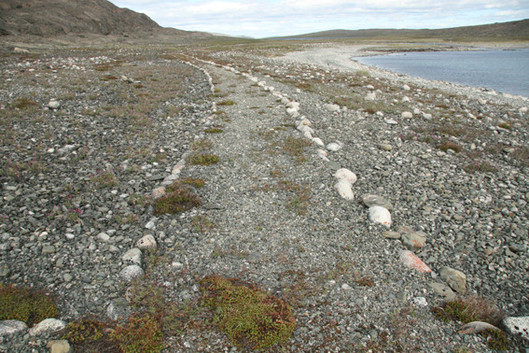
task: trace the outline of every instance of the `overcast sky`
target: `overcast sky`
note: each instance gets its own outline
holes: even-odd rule
[[[143,12],[164,27],[171,27],[186,30],[250,36],[258,38],[299,34],[335,29],[404,28],[441,28],[502,22],[529,18],[529,0],[354,0],[350,1],[338,0],[186,0],[179,1],[160,0],[109,0],[119,7],[126,7],[138,12]]]

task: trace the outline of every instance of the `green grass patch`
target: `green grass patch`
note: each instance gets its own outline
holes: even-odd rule
[[[218,163],[219,161],[219,157],[215,155],[211,154],[197,153],[191,155],[187,158],[187,162],[191,165],[198,165],[207,166]]]
[[[212,134],[216,134],[221,133],[224,131],[220,128],[207,128],[209,129],[205,129],[204,132],[205,133]]]
[[[296,326],[296,321],[292,314],[291,308],[283,301],[249,283],[237,279],[218,276],[207,276],[200,281],[203,296],[202,301],[205,306],[212,308],[215,312],[214,321],[222,331],[228,335],[235,345],[241,348],[258,350],[267,349],[277,344],[286,343],[291,336]]]
[[[0,320],[17,320],[25,322],[30,327],[43,320],[49,318],[56,318],[59,313],[58,308],[50,296],[39,290],[11,285],[6,285],[0,284]]]
[[[176,182],[177,183],[179,183],[192,186],[196,188],[200,188],[204,187],[205,183],[206,182],[202,179],[196,178],[183,178]],[[171,190],[172,187],[173,189],[173,186],[169,186],[167,189],[167,191]]]
[[[236,104],[237,103],[232,100],[224,100],[219,102],[218,101],[217,106],[231,106]]]

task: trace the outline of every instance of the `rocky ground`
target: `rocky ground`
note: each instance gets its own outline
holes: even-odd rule
[[[442,322],[432,314],[432,308],[457,295],[477,295],[494,301],[509,316],[529,315],[529,238],[528,119],[527,99],[404,77],[364,67],[347,60],[351,48],[322,48],[284,55],[282,47],[220,50],[66,50],[37,54],[7,54],[2,57],[1,103],[2,195],[0,206],[0,281],[48,289],[58,301],[61,320],[68,322],[87,316],[106,318],[109,304],[115,307],[127,297],[130,278],[138,275],[162,287],[167,298],[191,309],[188,319],[167,341],[166,352],[237,351],[227,337],[211,327],[198,305],[200,278],[215,273],[252,282],[286,300],[292,306],[298,325],[290,341],[271,351],[490,352],[483,336],[458,334],[459,324]],[[205,186],[194,191],[203,199],[200,207],[175,215],[154,215],[151,196],[167,179],[204,179]],[[23,331],[0,342],[0,351],[44,352],[48,340],[58,334],[31,335]],[[370,219],[370,202],[361,202],[364,194],[377,195],[378,204],[389,210],[393,222],[389,228]],[[220,162],[208,166],[192,165],[182,157],[199,151],[215,154]],[[401,254],[406,248],[414,252],[432,271],[423,273],[402,263]],[[345,167],[359,178],[338,193],[336,171]],[[513,334],[509,351],[523,351],[528,342]],[[446,267],[462,272],[466,281],[446,275]],[[148,250],[149,234],[155,239],[155,250]],[[139,255],[128,250],[140,247]]]

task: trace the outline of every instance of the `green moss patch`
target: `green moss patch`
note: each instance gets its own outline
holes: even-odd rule
[[[56,318],[59,312],[57,306],[50,297],[43,292],[38,290],[28,288],[16,287],[12,285],[4,285],[0,284],[0,320],[17,320],[25,322],[30,327],[43,320],[49,318]]]
[[[249,349],[266,349],[278,344],[285,343],[291,336],[296,326],[296,321],[293,316],[291,308],[283,301],[259,289],[255,286],[237,279],[218,276],[208,276],[200,281],[203,298],[203,304],[215,310],[215,315],[214,319],[220,329],[228,335],[237,347]]]

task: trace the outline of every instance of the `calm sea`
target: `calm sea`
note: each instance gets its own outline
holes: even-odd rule
[[[440,52],[418,52],[398,53],[386,55],[366,57],[356,57],[352,59],[364,64],[374,66],[395,72],[429,79],[446,81],[471,86],[488,88],[496,91],[529,97],[529,49],[522,49],[518,50],[494,50],[472,51]]]

